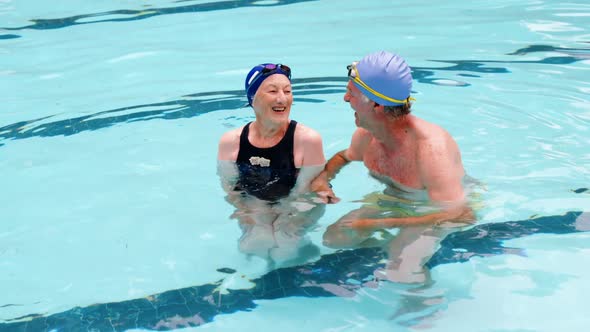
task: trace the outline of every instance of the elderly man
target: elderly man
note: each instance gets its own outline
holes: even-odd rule
[[[327,246],[342,247],[358,244],[369,237],[374,230],[404,226],[427,226],[449,221],[473,221],[473,211],[467,206],[463,181],[465,174],[458,145],[447,131],[437,125],[430,123],[411,114],[411,92],[412,82],[411,69],[399,55],[383,51],[368,55],[347,67],[349,80],[344,98],[355,112],[356,129],[348,148],[337,153],[328,161],[324,170],[312,183],[312,190],[320,193],[327,204],[338,201],[329,183],[344,165],[352,161],[362,161],[371,175],[386,185],[385,196],[399,197],[406,201],[428,202],[434,208],[401,215],[384,217],[387,204],[383,197],[379,197],[378,207],[364,208],[351,212],[329,228],[324,238]]]

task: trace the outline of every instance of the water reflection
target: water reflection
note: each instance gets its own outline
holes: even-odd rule
[[[29,29],[40,30],[59,29],[84,24],[91,24],[113,22],[123,22],[141,20],[158,16],[175,14],[192,13],[226,10],[249,7],[268,7],[281,6],[298,3],[315,1],[319,0],[277,0],[270,3],[265,3],[258,1],[248,1],[236,0],[234,1],[221,1],[170,7],[152,7],[146,4],[145,9],[125,9],[102,12],[77,15],[69,17],[53,19],[29,19],[34,24],[18,27],[0,27],[2,29],[9,31],[16,31]]]
[[[47,121],[53,116],[48,116],[36,119],[21,121],[0,127],[0,146],[5,145],[3,141],[39,137],[68,136],[90,130],[97,130],[119,124],[160,119],[171,120],[182,118],[190,118],[215,111],[243,108],[247,103],[242,90],[227,90],[224,91],[200,92],[183,96],[178,99],[165,102],[136,105],[99,112],[93,114],[55,121]],[[439,76],[445,72],[452,72],[459,76],[466,78],[478,78],[481,73],[503,74],[510,73],[508,68],[496,64],[543,64],[547,65],[562,64],[570,64],[582,60],[590,55],[590,49],[578,49],[560,48],[547,45],[532,45],[509,54],[520,55],[550,50],[554,52],[571,53],[573,55],[554,57],[548,57],[537,60],[431,60],[435,62],[453,64],[445,67],[412,67],[412,74],[416,82],[428,84],[466,87],[472,84]],[[294,102],[321,103],[326,101],[324,96],[336,94],[343,95],[345,91],[346,76],[328,77],[293,78]]]
[[[323,256],[315,262],[271,271],[258,278],[250,280],[253,286],[248,289],[228,289],[223,287],[224,279],[212,283],[167,291],[142,298],[75,308],[51,315],[34,314],[7,320],[0,324],[0,330],[5,332],[61,329],[70,330],[104,330],[121,331],[133,328],[153,330],[168,330],[181,327],[198,326],[211,322],[217,315],[254,310],[257,306],[255,301],[294,297],[352,297],[364,289],[379,287],[382,282],[374,276],[375,271],[385,267],[387,253],[377,247],[340,251]],[[465,262],[474,257],[484,257],[507,254],[518,254],[523,249],[503,247],[504,241],[537,234],[565,234],[590,231],[590,213],[576,212],[517,221],[478,225],[470,229],[455,232],[446,236],[440,243],[440,247],[425,265],[431,269],[438,265]],[[403,325],[416,326],[434,318],[452,299],[444,291],[427,283],[407,288],[399,288],[400,299],[396,310],[388,317]],[[235,277],[236,271],[230,268],[219,268],[230,277]],[[9,305],[0,303],[0,308]]]

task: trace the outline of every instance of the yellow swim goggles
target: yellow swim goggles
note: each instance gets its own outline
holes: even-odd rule
[[[353,62],[353,63],[347,66],[348,74],[348,78],[361,86],[368,91],[376,96],[385,100],[393,102],[399,104],[406,104],[410,102],[416,100],[412,97],[409,97],[404,100],[400,100],[386,96],[369,87],[366,83],[361,80],[360,75],[356,67],[357,62]]]

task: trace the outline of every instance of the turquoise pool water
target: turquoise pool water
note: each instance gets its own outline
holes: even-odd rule
[[[590,5],[583,2],[536,1],[454,2],[346,1],[326,0],[290,1],[62,1],[58,3],[0,0],[0,309],[0,331],[150,330],[155,329],[282,331],[368,331],[372,330],[487,331],[584,331],[590,322],[583,308],[590,295],[590,232],[590,152]],[[444,126],[459,142],[468,174],[485,184],[477,226],[449,235],[429,262],[433,283],[413,286],[371,280],[372,272],[383,265],[383,253],[370,249],[339,252],[320,246],[324,228],[358,205],[363,195],[381,188],[359,164],[347,167],[333,183],[343,201],[327,208],[316,229],[307,234],[321,251],[309,263],[270,271],[263,260],[247,257],[236,249],[241,232],[216,178],[216,143],[223,132],[252,120],[243,91],[243,79],[253,64],[269,61],[288,64],[293,70],[295,100],[291,117],[321,132],[328,157],[347,146],[354,127],[353,113],[342,99],[346,82],[346,64],[380,48],[401,53],[414,70],[414,114]]]

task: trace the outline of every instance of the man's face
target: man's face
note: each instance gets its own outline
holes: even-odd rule
[[[293,100],[291,83],[287,77],[281,74],[274,74],[265,79],[257,91],[252,104],[256,114],[265,118],[280,120],[281,119],[288,119]]]
[[[367,122],[374,114],[373,105],[374,107],[374,102],[368,100],[356,86],[349,80],[347,86],[347,90],[344,96],[344,101],[349,103],[352,109],[355,110],[355,123],[358,127],[362,127],[366,129],[368,122]]]

